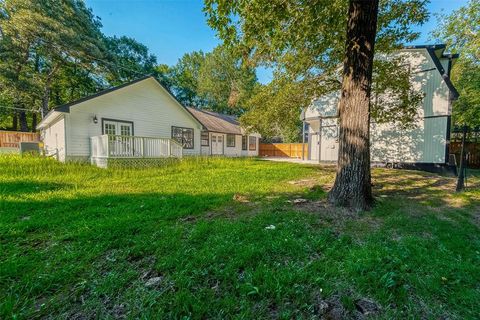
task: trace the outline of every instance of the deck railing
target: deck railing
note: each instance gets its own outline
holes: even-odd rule
[[[174,157],[182,157],[183,150],[181,145],[176,141],[170,138],[148,137],[132,136],[110,135],[91,136],[91,158],[151,158]]]

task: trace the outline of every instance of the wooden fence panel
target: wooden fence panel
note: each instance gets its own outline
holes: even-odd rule
[[[468,162],[468,168],[480,168],[480,142],[466,142],[466,155]],[[461,142],[454,141],[450,142],[450,147],[449,154],[455,154],[457,163],[459,165],[461,149]]]
[[[20,147],[19,143],[22,142],[38,142],[40,141],[40,137],[38,133],[27,132],[7,131],[0,131],[0,147],[18,148]]]
[[[308,156],[308,144],[296,143],[261,143],[259,146],[259,156],[285,157],[298,158],[302,158],[302,147],[304,147],[304,152],[305,160]]]

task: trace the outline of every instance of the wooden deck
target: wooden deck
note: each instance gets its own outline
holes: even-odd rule
[[[183,147],[175,140],[170,138],[152,137],[129,136],[111,135],[102,135],[89,138],[91,141],[91,162],[101,167],[107,167],[109,159],[128,159],[132,160],[139,159],[150,159],[181,158],[183,155]]]

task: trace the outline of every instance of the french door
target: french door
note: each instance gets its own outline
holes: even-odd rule
[[[109,154],[112,156],[122,156],[126,157],[130,156],[134,156],[133,126],[133,123],[120,121],[110,120],[103,120],[103,133],[109,135]]]
[[[221,155],[224,153],[223,150],[223,135],[219,135],[213,134],[211,136],[211,141],[212,155]]]

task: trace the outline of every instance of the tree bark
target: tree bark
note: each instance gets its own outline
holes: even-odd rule
[[[37,113],[34,112],[32,115],[32,125],[31,129],[33,129],[30,131],[34,132],[36,131],[37,121]]]
[[[28,132],[29,131],[28,129],[27,116],[25,111],[20,111],[19,113],[20,131],[24,132]]]
[[[42,119],[48,113],[49,109],[49,104],[51,92],[51,84],[54,76],[59,69],[60,67],[60,63],[55,65],[47,76],[45,83],[44,92],[42,99],[42,104],[41,108],[42,114]]]
[[[15,110],[13,111],[12,122],[12,129],[13,131],[17,131],[18,129],[18,118],[17,111]]]
[[[349,0],[349,6],[345,55],[341,96],[339,104],[339,148],[336,179],[334,185],[329,194],[329,201],[336,205],[348,207],[357,210],[368,210],[374,202],[371,189],[370,154],[370,98],[372,78],[372,71],[379,0]]]
[[[49,106],[50,94],[50,85],[51,81],[50,77],[48,77],[46,82],[42,99],[42,117],[45,117],[47,114],[49,110]]]

